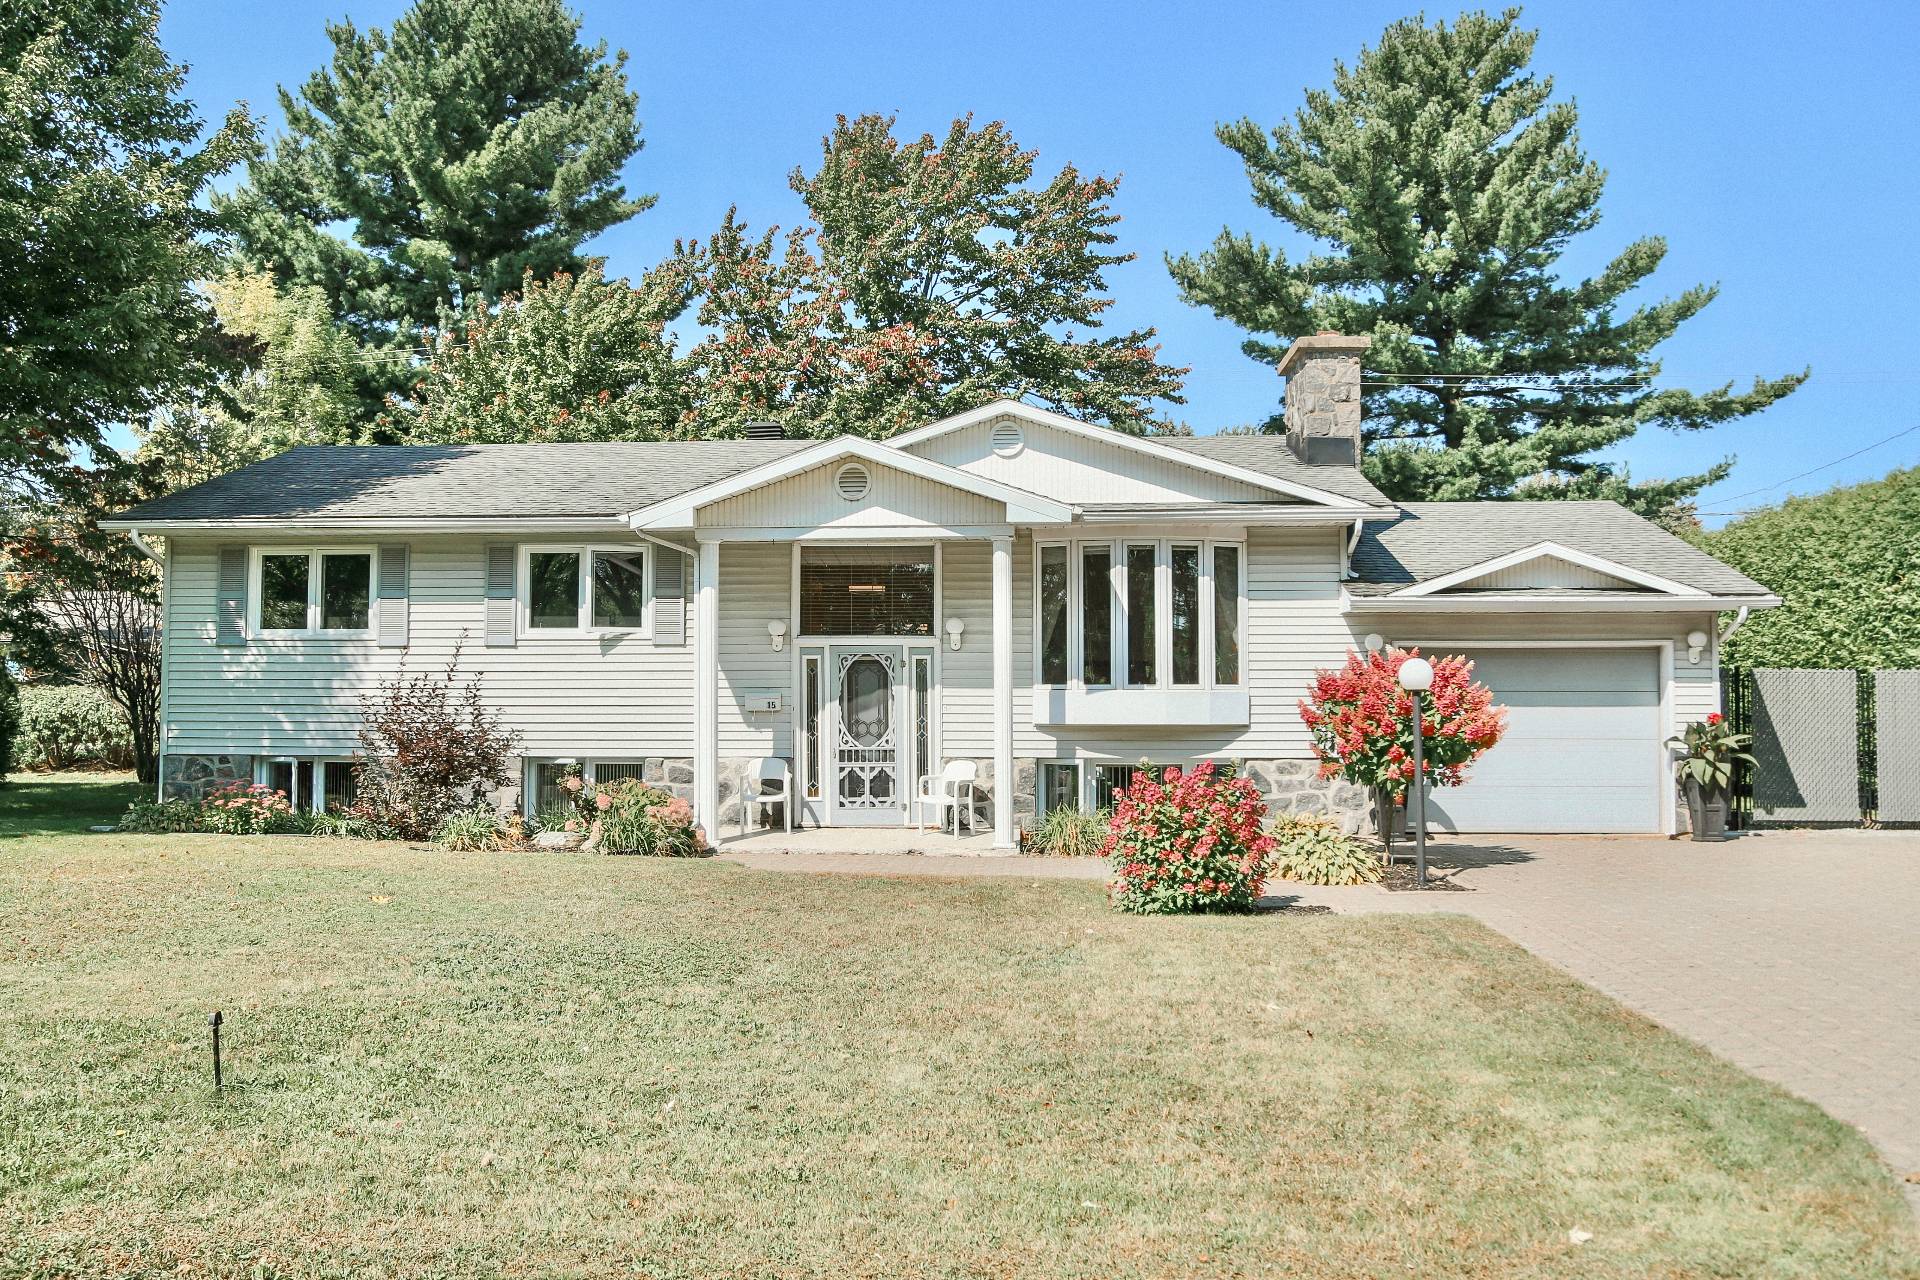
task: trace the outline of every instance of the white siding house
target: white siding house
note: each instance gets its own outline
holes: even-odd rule
[[[1512,716],[1512,734],[1439,809],[1442,823],[1469,830],[1674,830],[1677,818],[1662,740],[1718,706],[1717,619],[1777,602],[1760,586],[1610,503],[1391,504],[1357,466],[1358,341],[1320,336],[1294,344],[1314,395],[1289,395],[1287,436],[1153,439],[1110,431],[1005,401],[879,443],[851,437],[658,444],[302,449],[129,511],[107,524],[165,542],[163,789],[179,793],[242,777],[285,783],[316,808],[346,795],[364,696],[400,672],[438,671],[455,659],[520,735],[526,760],[520,803],[533,807],[556,760],[643,777],[688,796],[710,834],[729,834],[741,777],[765,756],[786,762],[801,797],[794,816],[806,824],[914,824],[917,789],[955,762],[972,762],[978,818],[1001,846],[1050,804],[1097,804],[1136,762],[1235,761],[1280,805],[1367,821],[1367,796],[1317,777],[1297,707],[1315,673],[1372,642],[1471,655]]]

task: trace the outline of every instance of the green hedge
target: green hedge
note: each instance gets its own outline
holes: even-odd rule
[[[81,767],[130,767],[133,758],[131,737],[123,712],[98,691],[86,686],[37,686],[22,690],[19,738],[15,745],[15,766],[22,769],[66,770]]]
[[[21,710],[17,687],[4,659],[0,657],[0,782],[15,766],[14,762]]]

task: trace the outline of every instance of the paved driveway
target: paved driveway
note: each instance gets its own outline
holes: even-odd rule
[[[1781,1084],[1864,1131],[1902,1177],[1920,1167],[1920,833],[1764,832],[1716,845],[1636,837],[1516,837],[1442,842],[1433,847],[1437,860],[1461,865],[1460,879],[1475,892],[1422,894],[1275,885],[1272,890],[1346,911],[1443,910],[1474,915],[1570,973],[1757,1075]],[[738,860],[768,868],[960,875],[1104,875],[1103,863],[1038,859],[747,854]],[[1920,1208],[1920,1186],[1908,1185],[1909,1196]]]

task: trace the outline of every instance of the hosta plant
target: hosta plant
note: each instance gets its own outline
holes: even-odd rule
[[[1210,761],[1190,769],[1140,770],[1118,800],[1101,853],[1109,859],[1111,903],[1120,910],[1140,914],[1250,911],[1261,891],[1272,841],[1261,829],[1267,810],[1252,782],[1218,774]]]
[[[1274,844],[1268,866],[1274,878],[1308,884],[1341,886],[1378,882],[1383,876],[1381,853],[1368,843],[1343,832],[1336,820],[1314,815],[1283,815],[1269,828]]]

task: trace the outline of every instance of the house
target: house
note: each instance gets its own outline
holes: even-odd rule
[[[1779,603],[1762,586],[1611,503],[1390,503],[1359,471],[1362,339],[1323,335],[1297,340],[1284,363],[1286,435],[1140,438],[1004,401],[888,439],[788,440],[769,427],[729,441],[501,446],[303,448],[129,510],[105,524],[140,540],[165,536],[163,792],[175,795],[249,777],[286,789],[301,807],[340,806],[351,792],[359,697],[386,675],[441,666],[455,648],[524,740],[523,804],[543,808],[565,763],[602,777],[641,776],[690,797],[705,829],[725,835],[743,768],[766,755],[792,763],[803,824],[907,826],[916,780],[961,757],[979,762],[978,814],[1000,846],[1053,805],[1101,805],[1141,761],[1236,760],[1278,806],[1366,821],[1367,796],[1316,775],[1297,705],[1313,674],[1370,640],[1470,655],[1511,714],[1509,734],[1460,789],[1436,796],[1437,825],[1463,831],[1674,831],[1678,817],[1663,739],[1718,706],[1716,619]]]

